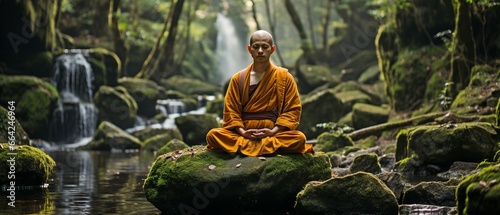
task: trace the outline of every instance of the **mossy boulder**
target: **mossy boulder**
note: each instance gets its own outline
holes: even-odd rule
[[[154,82],[150,80],[135,78],[122,78],[118,80],[120,85],[124,86],[136,102],[138,107],[138,110],[137,114],[143,116],[150,118],[156,115],[156,103],[158,99],[159,95],[158,85]]]
[[[163,146],[167,144],[172,140],[175,139],[171,132],[167,132],[169,133],[165,133],[154,136],[147,139],[143,142],[141,149],[146,150],[154,151],[158,150]]]
[[[347,146],[354,146],[354,143],[351,138],[344,134],[340,134],[332,132],[325,132],[318,136],[316,144],[314,146],[315,151],[320,151],[327,152],[334,151]]]
[[[405,191],[403,197],[402,204],[417,204],[430,205],[447,206],[451,207],[455,206],[455,195],[454,195],[457,185],[454,180],[449,180],[451,181],[445,182],[434,181],[422,182],[409,188]]]
[[[14,115],[9,115],[9,110],[6,109],[2,106],[0,106],[0,143],[9,143],[9,140],[12,140],[12,136],[14,138],[14,142],[15,144],[24,145],[29,145],[30,140],[28,135],[19,122],[15,117],[15,110],[13,111]],[[7,106],[7,108],[8,108],[13,106]]]
[[[224,100],[224,99],[225,98],[221,97],[207,102],[206,108],[206,112],[216,114],[218,117],[223,118]]]
[[[373,105],[361,103],[356,103],[353,107],[352,124],[355,129],[359,129],[379,124],[387,122],[389,118],[389,109],[382,107]]]
[[[378,161],[378,155],[374,153],[369,153],[367,154],[362,154],[355,157],[350,167],[350,171],[353,173],[362,171],[364,172],[368,172],[374,174],[375,174],[381,173],[381,166],[379,162]]]
[[[42,52],[37,52],[18,54],[7,57],[6,61],[6,66],[4,71],[0,73],[8,75],[13,75],[20,76],[18,75],[33,76],[43,78],[50,77],[52,73],[53,67],[53,54],[49,51],[40,51]]]
[[[183,150],[189,148],[190,146],[185,143],[181,140],[177,139],[172,139],[164,145],[159,149],[158,148],[157,155],[159,156],[168,153],[173,152],[177,150]]]
[[[142,144],[140,140],[133,136],[127,133],[115,125],[107,121],[103,121],[99,125],[94,134],[91,142],[84,146],[83,149],[94,150],[100,150],[123,149],[140,149]]]
[[[183,136],[183,141],[191,146],[201,144],[206,144],[206,135],[210,129],[220,127],[221,125],[217,120],[215,114],[189,114],[183,115],[175,118],[175,124]]]
[[[301,64],[298,68],[297,75],[300,81],[298,82],[299,90],[303,93],[307,93],[311,91],[316,88],[329,83],[336,83],[339,81],[334,78],[333,73],[330,69],[328,65],[315,65]]]
[[[145,141],[145,140],[155,136],[160,135],[167,133],[171,135],[173,138],[182,140],[182,135],[178,129],[176,128],[157,128],[150,126],[146,127],[146,128],[132,132],[132,136],[136,137],[141,141]]]
[[[336,97],[340,99],[344,105],[345,109],[345,112],[350,112],[355,104],[359,103],[372,104],[371,98],[366,94],[360,91],[356,90],[351,90],[353,91],[347,91],[336,93]]]
[[[87,50],[88,54],[86,56],[93,71],[95,79],[94,86],[98,88],[103,85],[112,86],[117,86],[118,82],[118,77],[122,77],[121,76],[122,63],[117,54],[109,50],[102,48],[93,48]]]
[[[318,182],[314,181],[307,184],[303,190],[298,194],[295,207],[297,214],[319,215],[326,214],[370,214],[389,215],[398,214],[398,202],[392,191],[379,179],[371,173],[360,172],[337,178],[332,178],[323,182]]]
[[[205,213],[214,214],[230,214],[246,212],[252,213],[267,212],[278,212],[283,214],[292,210],[296,194],[300,191],[307,182],[315,180],[325,180],[331,177],[330,164],[326,155],[299,154],[293,154],[259,157],[250,157],[217,152],[205,151],[205,147],[198,147],[176,153],[166,154],[158,157],[154,163],[145,181],[143,186],[147,199],[161,211],[167,214]]]
[[[495,107],[499,96],[498,93],[500,91],[500,87],[497,83],[498,78],[497,76],[498,70],[486,65],[480,65],[474,66],[471,70],[471,79],[468,86],[465,89],[461,90],[453,101],[451,105],[452,109],[458,108],[469,107]]]
[[[0,178],[0,184],[9,187],[13,181],[14,182],[17,190],[19,186],[41,186],[48,182],[50,174],[51,175],[56,164],[54,160],[48,155],[39,149],[28,145],[19,145],[9,148],[9,144],[5,143],[0,143],[0,158],[3,162],[0,162],[0,173],[3,177]],[[12,174],[15,178],[8,178]],[[14,166],[15,170],[12,169]]]
[[[9,101],[14,101],[16,118],[22,125],[24,129],[29,135],[32,138],[48,139],[49,130],[50,126],[49,125],[53,112],[57,107],[57,103],[59,95],[53,85],[36,77],[30,76],[6,76],[0,75],[0,102],[7,105]]]
[[[114,88],[107,86],[101,86],[94,96],[94,102],[96,106],[99,110],[99,122],[108,121],[118,126],[123,129],[132,127],[134,124],[136,119],[138,107],[136,102],[124,87],[119,86]]]
[[[478,173],[465,177],[456,189],[456,199],[458,214],[461,215],[484,214],[496,214],[500,209],[500,187],[500,168],[500,164],[496,164],[496,165],[484,168]]]
[[[405,164],[427,165],[434,165],[444,170],[448,169],[454,161],[475,162],[480,162],[484,160],[492,160],[495,154],[500,148],[499,144],[500,138],[499,131],[497,127],[490,123],[480,122],[470,122],[470,123],[436,125],[424,125],[400,131],[396,140],[397,144],[396,157],[398,161],[408,157],[411,161]],[[412,167],[403,165],[403,169]]]
[[[344,105],[340,99],[336,97],[335,93],[331,89],[327,89],[308,96],[302,99],[302,111],[300,123],[297,128],[305,134],[308,139],[313,139],[322,133],[326,131],[315,126],[320,123],[331,122],[336,122],[344,115],[345,111]]]
[[[159,84],[167,90],[176,90],[188,95],[195,95],[193,94],[202,95],[218,95],[221,91],[221,87],[205,82],[201,80],[195,79],[179,76],[174,76],[167,79],[162,79]]]

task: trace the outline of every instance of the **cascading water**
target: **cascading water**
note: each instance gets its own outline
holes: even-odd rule
[[[98,110],[93,103],[93,84],[94,76],[90,65],[84,56],[82,51],[74,50],[61,55],[56,60],[52,82],[60,94],[59,101],[59,108],[55,110],[51,123],[50,140],[59,143],[75,143],[85,138],[91,137],[95,130],[97,123]]]
[[[218,13],[215,25],[218,30],[217,38],[216,51],[217,61],[219,69],[219,74],[221,75],[220,84],[223,84],[228,81],[233,74],[240,70],[245,68],[250,62],[250,59],[246,51],[246,47],[245,43],[241,41],[237,34],[235,25],[229,18],[219,13]]]

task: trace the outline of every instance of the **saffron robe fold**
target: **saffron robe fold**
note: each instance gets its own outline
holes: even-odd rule
[[[302,108],[300,99],[295,81],[292,75],[285,68],[277,67],[271,64],[260,81],[251,98],[249,96],[249,88],[250,72],[252,68],[252,64],[247,67],[243,82],[239,81],[239,73],[236,73],[231,79],[225,97],[224,104],[222,128],[215,128],[210,130],[207,134],[207,149],[213,151],[222,150],[231,153],[236,153],[239,149],[241,153],[250,156],[256,156],[260,155],[271,154],[279,150],[281,152],[295,152],[299,153],[312,152],[312,145],[306,143],[306,138],[303,133],[295,129],[299,123]],[[246,130],[250,129],[267,128],[272,129],[276,124],[287,128],[283,131],[279,131],[275,136],[268,137],[258,140],[247,139],[236,132],[236,128],[241,127]],[[270,119],[254,119],[242,120],[243,113],[250,113],[268,112],[276,110],[278,115],[275,123]],[[242,90],[240,95],[239,83],[244,83]]]

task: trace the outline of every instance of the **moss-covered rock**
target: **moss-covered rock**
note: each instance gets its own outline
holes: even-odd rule
[[[173,139],[174,139],[170,133],[163,133],[149,138],[144,141],[141,148],[142,149],[144,150],[155,151],[159,149]]]
[[[7,75],[20,75],[33,76],[37,77],[42,78],[50,77],[52,73],[53,67],[53,54],[49,51],[44,51],[40,52],[28,53],[22,54],[18,54],[11,56],[10,55],[6,61],[7,65],[4,72],[0,72]]]
[[[166,154],[158,157],[154,163],[143,186],[147,199],[160,210],[164,213],[169,214],[203,213],[224,214],[229,214],[247,212],[251,213],[266,212],[277,212],[284,213],[292,210],[296,195],[307,182],[314,180],[325,180],[331,177],[330,166],[327,155],[293,154],[260,158],[254,157],[236,156],[225,153],[205,151],[205,147],[198,147],[176,153]]]
[[[94,96],[94,102],[96,106],[99,110],[99,122],[108,121],[118,126],[123,129],[132,127],[134,124],[136,119],[138,107],[136,101],[132,98],[125,88],[119,86],[114,88],[107,86],[101,86]]]
[[[305,134],[308,139],[313,139],[322,133],[326,131],[315,126],[320,123],[331,122],[336,122],[344,115],[345,111],[344,105],[341,100],[337,98],[334,92],[330,89],[331,90],[324,90],[314,94],[308,96],[302,99],[302,111],[300,123],[297,128]]]
[[[132,132],[132,136],[136,137],[141,141],[145,141],[145,140],[155,136],[160,135],[167,133],[171,135],[173,138],[177,139],[182,140],[182,135],[178,129],[176,128],[155,128],[151,126],[146,127],[146,128]]]
[[[115,125],[106,121],[100,122],[100,124],[94,134],[91,142],[84,146],[83,149],[96,150],[126,149],[140,149],[142,144],[140,140],[133,136],[127,133]]]
[[[378,161],[378,155],[374,153],[369,153],[367,154],[362,154],[355,157],[350,167],[350,171],[353,173],[362,171],[364,172],[368,172],[373,174],[377,174],[381,172],[381,166],[379,162]]]
[[[215,114],[219,117],[222,118],[223,116],[224,103],[224,99],[225,98],[221,97],[210,101],[209,100],[206,106],[206,112]]]
[[[359,129],[387,122],[389,118],[389,111],[387,108],[361,103],[357,103],[353,106],[353,110],[352,121],[354,129]]]
[[[316,144],[314,146],[315,151],[320,151],[327,152],[334,151],[347,146],[354,146],[354,143],[351,138],[344,134],[339,134],[331,132],[325,132],[318,136]]]
[[[168,142],[168,143],[164,145],[159,149],[158,148],[157,155],[159,156],[168,153],[173,152],[177,150],[183,150],[189,148],[190,146],[185,143],[181,140],[177,139],[173,139]]]
[[[118,80],[119,84],[125,87],[129,93],[137,103],[138,108],[137,115],[145,116],[149,118],[154,116],[156,113],[156,103],[159,97],[158,85],[154,82],[150,80],[134,78],[122,78]]]
[[[14,143],[21,145],[28,145],[30,140],[28,135],[23,128],[17,119],[15,119],[15,110],[13,111],[14,115],[9,115],[9,111],[2,106],[0,106],[0,143],[7,143],[14,138]],[[16,107],[15,106],[7,106],[7,108],[12,107]]]
[[[500,149],[499,143],[500,139],[497,128],[492,123],[476,122],[469,123],[419,126],[401,131],[397,138],[396,160],[400,160],[406,158],[411,157],[413,164],[422,165],[435,165],[445,170],[455,161],[476,162],[480,162],[484,160],[492,160],[496,151]]]
[[[15,101],[15,110],[16,118],[22,125],[31,138],[43,138],[48,139],[49,129],[50,128],[49,123],[52,117],[52,113],[57,107],[57,102],[59,95],[53,85],[38,78],[31,76],[6,76],[0,75],[0,101],[2,104],[6,104],[11,101]]]
[[[459,215],[486,214],[496,214],[500,209],[500,192],[500,170],[500,164],[484,168],[478,173],[465,177],[456,189],[456,198],[457,208]]]
[[[478,66],[474,66],[471,70],[471,79],[468,86],[465,89],[461,90],[453,101],[451,105],[452,109],[458,108],[469,107],[495,107],[496,103],[498,99],[499,95],[497,95],[500,90],[500,86],[498,86],[497,81],[498,77],[496,75],[498,71],[490,66],[484,65],[480,65]]]
[[[456,184],[443,182],[434,181],[422,182],[418,184],[407,189],[404,193],[402,204],[415,204],[432,205],[447,206],[451,207],[455,206],[455,197],[454,195],[456,187]],[[449,181],[453,183],[453,180]]]
[[[0,143],[0,159],[4,162],[0,162],[0,175],[5,176],[0,178],[0,184],[9,187],[13,181],[16,187],[21,186],[41,186],[48,182],[49,176],[51,175],[56,164],[53,159],[41,150],[31,146],[23,145],[14,146],[14,148],[9,148],[9,144],[5,143]]]
[[[332,83],[336,83],[339,81],[334,79],[333,73],[327,65],[314,65],[302,64],[298,67],[297,76],[301,76],[301,80],[298,84],[301,93],[307,93],[316,88],[325,84]]]
[[[117,54],[113,52],[103,48],[91,48],[93,49],[88,49],[88,53],[87,58],[92,69],[94,74],[95,80],[94,85],[97,89],[103,85],[112,86],[116,86],[118,83],[118,77],[122,77],[121,72],[122,65],[121,61],[117,55]]]
[[[373,104],[370,97],[366,94],[360,91],[356,90],[351,90],[353,91],[347,91],[336,93],[336,97],[341,100],[344,105],[345,109],[346,112],[350,112],[355,104],[359,103],[372,104]]]
[[[295,209],[298,214],[318,215],[323,214],[372,214],[389,215],[398,214],[398,203],[396,198],[390,189],[379,179],[372,174],[363,172],[359,172],[339,178],[332,178],[323,182],[310,182],[305,187],[297,196]]]
[[[201,95],[216,95],[220,93],[221,89],[220,87],[197,79],[193,79],[180,76],[173,76],[172,78],[166,79],[161,80],[160,85],[164,87],[167,90],[176,90],[188,95],[192,95],[196,94]]]
[[[220,127],[221,125],[217,120],[215,115],[211,114],[189,114],[183,115],[175,118],[175,124],[183,136],[183,141],[191,146],[201,144],[206,144],[206,135],[210,129]]]

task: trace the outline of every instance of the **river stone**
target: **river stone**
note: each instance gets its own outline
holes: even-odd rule
[[[201,144],[206,144],[206,134],[211,130],[209,129],[220,127],[220,124],[215,114],[187,114],[175,118],[175,124],[179,130],[182,134],[183,138],[182,138],[185,143],[191,146]]]
[[[337,150],[347,146],[354,146],[354,143],[350,137],[344,134],[340,134],[332,132],[323,132],[322,134],[318,136],[317,141],[317,142],[314,146],[314,150],[317,151],[321,151],[328,152]]]
[[[323,154],[317,155],[307,154],[289,154],[260,157],[250,157],[239,155],[233,155],[221,152],[206,151],[205,147],[197,147],[159,156],[154,163],[145,181],[143,186],[147,199],[155,206],[165,214],[196,214],[200,213],[231,214],[238,212],[256,213],[261,212],[279,212],[283,214],[292,210],[296,195],[307,182],[315,180],[325,180],[331,177],[331,167],[327,156]]]
[[[133,127],[136,119],[138,107],[136,102],[123,86],[119,86],[114,88],[107,86],[101,86],[94,96],[94,102],[96,106],[99,110],[99,122],[108,121],[114,124],[123,129],[129,128]]]
[[[374,153],[371,153],[367,154],[362,154],[355,157],[350,167],[350,171],[353,173],[361,171],[377,174],[381,172],[381,166],[379,162],[378,161],[378,155]]]
[[[456,196],[458,215],[484,214],[497,214],[500,209],[500,164],[496,164],[495,166],[486,167],[478,173],[465,177],[456,189]]]
[[[14,101],[15,113],[15,118],[21,123],[24,130],[28,133],[31,138],[39,138],[46,139],[49,137],[50,129],[49,123],[51,120],[53,111],[57,108],[57,103],[59,95],[56,89],[52,84],[34,76],[8,76],[0,75],[0,103],[6,107],[7,107],[8,102]]]
[[[156,115],[156,105],[159,95],[158,86],[154,81],[144,79],[132,78],[125,77],[118,80],[119,84],[126,88],[129,93],[136,102],[138,107],[137,114],[143,116],[150,118]]]
[[[371,173],[360,172],[337,178],[332,178],[323,182],[318,182],[314,181],[307,184],[303,190],[297,195],[296,210],[298,214],[316,215],[330,214],[334,215],[353,214],[366,214],[391,215],[398,214],[398,202],[395,196],[389,188],[379,179]]]
[[[127,133],[115,125],[109,122],[103,121],[98,127],[93,136],[92,141],[82,148],[85,148],[83,149],[98,150],[125,149],[140,149],[142,144],[140,140],[133,136]]]
[[[28,135],[19,122],[15,117],[15,110],[13,111],[14,115],[9,115],[9,111],[2,106],[0,106],[0,143],[8,143],[10,137],[11,141],[13,139],[16,144],[27,145],[30,143],[30,139]],[[14,106],[10,106],[12,110]]]
[[[181,140],[177,139],[173,139],[167,142],[167,143],[157,150],[157,156],[159,156],[167,153],[176,151],[177,150],[183,150],[189,148],[189,145],[188,145]]]
[[[412,157],[413,163],[417,164],[436,165],[446,170],[456,161],[473,162],[480,162],[484,160],[492,160],[499,147],[500,136],[494,124],[482,122],[473,122],[469,123],[434,125],[428,125],[420,126],[400,131],[397,137],[397,141],[396,159],[400,160],[406,157]],[[399,169],[402,170],[412,167],[406,167],[400,165]]]
[[[19,189],[19,186],[41,186],[48,182],[49,176],[51,175],[56,164],[54,160],[48,155],[39,149],[28,145],[18,145],[11,149],[7,143],[0,143],[0,158],[3,162],[0,162],[0,185],[10,186],[11,181],[15,183],[16,189]],[[9,178],[10,175],[16,178]],[[11,164],[12,157],[14,162]],[[16,167],[13,171],[12,167]]]
[[[427,182],[422,182],[416,185],[411,187],[404,192],[402,203],[405,204],[421,204],[428,205],[447,206],[451,207],[455,206],[455,195],[456,184],[442,182],[436,181],[431,181]]]

